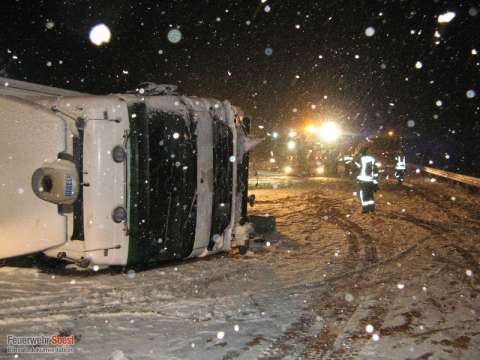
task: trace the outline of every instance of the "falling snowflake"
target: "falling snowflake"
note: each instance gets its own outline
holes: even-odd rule
[[[455,12],[449,11],[445,13],[438,16],[438,23],[448,23],[454,19],[456,15]]]
[[[415,68],[417,69],[421,69],[423,66],[422,62],[418,61],[415,63]]]
[[[368,37],[372,37],[375,33],[375,29],[372,27],[367,27],[365,30],[365,35]]]
[[[92,43],[97,46],[101,46],[110,42],[111,38],[111,32],[109,28],[103,23],[95,26],[91,29],[89,34],[89,38]]]
[[[127,272],[127,277],[130,279],[134,279],[136,275],[136,274],[135,270],[131,269]]]
[[[475,90],[471,89],[466,92],[466,97],[470,99],[474,98],[476,95],[476,94]]]
[[[167,37],[168,41],[174,44],[175,44],[179,43],[182,39],[182,34],[180,30],[178,29],[172,29],[168,31]]]

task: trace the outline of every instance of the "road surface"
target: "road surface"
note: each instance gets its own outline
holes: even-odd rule
[[[265,173],[251,180],[251,193],[256,193],[257,203],[251,213],[275,215],[278,231],[268,235],[244,256],[234,252],[201,259],[165,264],[154,268],[125,271],[107,270],[92,272],[36,265],[29,261],[17,262],[0,268],[0,358],[15,359],[201,359],[480,359],[480,244],[480,196],[458,187],[453,187],[422,177],[408,178],[405,187],[384,180],[377,195],[377,213],[361,214],[354,182],[347,179],[319,178],[307,179],[291,178]],[[8,334],[19,335],[60,334],[75,335],[75,353],[67,355],[11,355],[5,353],[5,339]]]

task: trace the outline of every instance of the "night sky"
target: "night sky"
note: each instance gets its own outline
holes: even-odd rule
[[[479,1],[358,1],[308,0],[180,1],[135,1],[131,0],[61,1],[3,0],[1,4],[0,69],[12,78],[97,94],[128,91],[143,81],[177,84],[182,93],[230,100],[267,128],[281,130],[304,123],[306,119],[331,117],[340,121],[346,129],[363,136],[371,134],[380,129],[395,128],[405,139],[411,160],[418,161],[434,160],[437,166],[461,172],[479,175],[480,95],[479,79],[480,51],[480,5]],[[111,29],[112,39],[107,45],[97,47],[89,41],[89,30],[98,23],[104,23]],[[182,40],[175,44],[168,41],[167,33],[177,27],[182,33]],[[456,15],[449,23],[439,24],[438,16],[450,11]],[[372,27],[374,36],[367,36],[366,29]]]

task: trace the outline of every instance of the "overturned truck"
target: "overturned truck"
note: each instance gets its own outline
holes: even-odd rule
[[[249,136],[249,120],[243,117],[241,111],[228,102],[176,95],[174,87],[160,86],[137,89],[137,93],[105,96],[93,96],[46,88],[23,91],[0,94],[0,259],[40,252],[52,257],[65,259],[84,265],[132,265],[201,256],[238,247],[246,247],[251,227],[247,223],[248,183],[248,151],[254,142]]]

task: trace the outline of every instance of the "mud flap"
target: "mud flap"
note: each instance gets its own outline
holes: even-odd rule
[[[275,217],[268,215],[251,215],[248,217],[248,221],[253,224],[254,229],[257,234],[263,234],[275,231],[276,229],[276,221]]]

